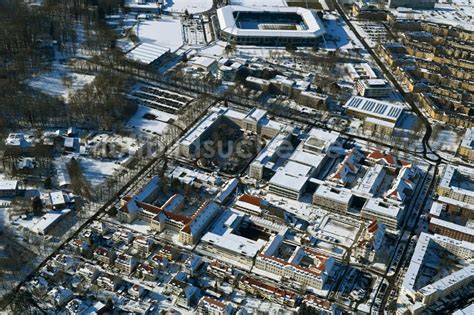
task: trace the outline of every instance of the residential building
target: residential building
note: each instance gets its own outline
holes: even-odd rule
[[[111,273],[106,272],[98,277],[96,281],[96,283],[98,287],[108,291],[115,292],[118,288],[122,281],[120,278],[115,275]]]
[[[439,252],[438,245],[459,258],[459,259],[468,260],[472,259],[474,254],[474,244],[463,241],[460,241],[444,236],[421,233],[416,246],[402,284],[400,296],[404,303],[413,314],[420,314],[430,305],[440,300],[464,286],[473,281],[474,277],[474,264],[470,263],[465,264],[459,269],[455,270],[447,275],[431,283],[424,278],[420,277],[427,268],[433,268],[436,262],[432,261],[430,253],[432,251]]]
[[[200,314],[219,315],[232,315],[234,311],[234,309],[231,304],[232,303],[225,303],[206,296],[203,296],[199,302],[198,307],[197,309]]]
[[[461,142],[460,146],[458,150],[458,155],[467,160],[473,162],[474,160],[474,127],[470,127],[472,128],[467,128],[464,136]]]
[[[246,275],[239,280],[238,285],[239,288],[249,293],[263,298],[273,302],[291,307],[295,306],[297,298],[297,294],[295,292],[276,287],[272,285],[258,280],[250,276]]]
[[[439,183],[437,188],[437,192],[439,196],[447,197],[462,202],[469,204],[474,204],[474,168],[472,168],[461,166],[456,166],[448,164],[445,169]]]
[[[136,257],[129,254],[123,253],[119,253],[116,258],[115,261],[115,267],[119,269],[122,272],[126,274],[130,274],[135,269],[138,264],[138,261]]]

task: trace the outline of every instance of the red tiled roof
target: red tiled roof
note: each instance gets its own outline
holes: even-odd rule
[[[242,277],[240,281],[256,288],[258,288],[271,292],[276,295],[282,297],[294,298],[297,295],[294,292],[281,289],[255,279],[249,276],[246,275]]]
[[[206,296],[202,299],[207,303],[213,305],[221,309],[225,309],[226,305],[223,303],[211,298]]]
[[[256,196],[251,195],[247,194],[244,194],[240,196],[238,200],[244,202],[260,207],[262,202],[262,199]]]
[[[182,231],[189,234],[191,231],[191,226],[193,222],[200,213],[209,205],[210,201],[208,200],[204,202],[190,218],[188,216],[189,220],[182,229],[181,231]]]
[[[377,231],[378,227],[377,220],[373,220],[369,225],[367,228],[367,230],[371,233],[375,233],[373,232]]]
[[[191,217],[174,213],[172,212],[167,211],[163,211],[163,212],[168,218],[173,220],[176,221],[181,222],[184,224],[186,224],[191,221]]]
[[[154,205],[138,201],[136,201],[136,204],[141,208],[149,212],[156,213],[154,214],[159,214],[162,210],[162,208]]]
[[[378,160],[383,158],[384,156],[384,154],[379,151],[375,151],[371,152],[368,156],[369,160],[370,159]]]
[[[396,161],[395,158],[391,155],[386,155],[385,154],[384,159],[389,165],[396,165]]]
[[[324,309],[330,310],[332,304],[329,301],[321,299],[315,296],[316,295],[307,294],[304,298],[305,301],[316,305]]]

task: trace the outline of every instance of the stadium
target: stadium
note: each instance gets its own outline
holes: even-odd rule
[[[217,10],[217,15],[222,39],[236,44],[245,45],[286,45],[291,44],[297,46],[313,46],[320,42],[325,31],[321,21],[314,11],[297,7],[266,7],[262,8],[254,7],[234,6],[230,5]]]

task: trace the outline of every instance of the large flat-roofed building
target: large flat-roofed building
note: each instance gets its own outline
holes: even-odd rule
[[[338,213],[345,214],[348,210],[353,197],[352,193],[348,190],[344,188],[339,188],[328,185],[320,185],[317,189],[313,195],[313,204],[322,208]]]
[[[217,10],[217,16],[220,28],[220,34],[222,38],[237,44],[248,45],[286,45],[313,46],[320,42],[325,32],[323,24],[314,11],[298,7],[253,7],[230,5]]]
[[[393,104],[386,102],[358,96],[352,96],[347,102],[344,106],[349,114],[357,118],[364,119],[368,117],[372,117],[378,119],[394,123],[396,123],[400,117],[404,109],[403,106]]]
[[[404,213],[403,208],[398,205],[396,205],[379,198],[369,198],[366,203],[362,209],[361,214],[362,218],[369,220],[376,220],[381,223],[385,224],[389,229],[396,230],[398,228]]]
[[[458,150],[458,155],[472,162],[474,161],[474,127],[467,129],[464,136],[462,141]]]
[[[270,178],[283,163],[285,161],[281,158],[288,155],[292,147],[290,140],[291,135],[289,133],[283,132],[274,137],[258,155],[255,159],[250,166],[249,171],[249,177],[260,180],[266,177]]]
[[[298,200],[301,196],[304,191],[308,181],[311,176],[313,172],[313,168],[309,166],[298,163],[297,162],[289,161],[285,166],[280,168],[270,180],[269,183],[269,192],[279,196],[286,197],[291,199]]]
[[[358,80],[356,87],[359,94],[364,97],[375,98],[384,98],[389,96],[392,91],[391,87],[385,80],[381,79],[365,79],[361,80]]]
[[[355,189],[353,189],[353,192],[362,195],[362,196],[373,197],[380,187],[381,186],[386,175],[386,172],[384,166],[380,164],[376,164],[375,166],[370,168],[365,174],[361,181]]]
[[[209,139],[214,129],[222,122],[226,120],[235,124],[245,131],[258,134],[262,136],[271,138],[278,134],[283,129],[283,125],[275,121],[268,119],[266,111],[260,109],[254,108],[247,112],[243,112],[224,107],[212,107],[206,115],[183,136],[178,143],[178,151],[181,156],[191,159],[197,156],[204,141]]]
[[[470,168],[462,166],[447,165],[438,186],[437,191],[438,195],[460,201],[467,204],[474,204],[474,168]]]
[[[258,217],[237,212],[229,209],[224,212],[216,221],[211,228],[201,239],[201,249],[208,253],[215,254],[219,254],[219,256],[232,264],[246,269],[250,269],[256,256],[268,242],[273,242],[274,236],[279,235],[282,237],[288,232],[286,227]],[[254,232],[255,238],[250,232]]]

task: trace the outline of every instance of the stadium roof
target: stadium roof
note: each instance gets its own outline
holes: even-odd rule
[[[306,38],[311,37],[315,38],[324,35],[325,31],[323,24],[313,11],[307,9],[296,7],[248,7],[233,5],[229,5],[217,10],[217,16],[221,30],[235,36],[260,37],[302,37]],[[267,29],[263,30],[259,29],[243,29],[238,27],[234,13],[238,14],[235,12],[256,13],[267,14],[271,13],[294,14],[300,15],[308,29],[302,30],[285,30]]]

